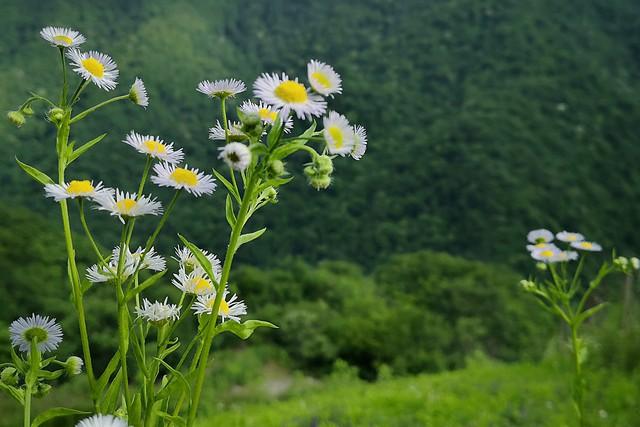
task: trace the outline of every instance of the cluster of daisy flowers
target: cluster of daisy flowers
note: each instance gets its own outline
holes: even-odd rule
[[[272,126],[280,119],[284,133],[289,133],[294,125],[293,116],[303,120],[310,120],[314,118],[322,118],[324,127],[322,134],[325,145],[325,152],[331,155],[350,156],[358,161],[364,154],[367,147],[367,134],[365,128],[359,125],[351,125],[345,116],[335,111],[328,111],[327,98],[342,93],[342,81],[340,76],[330,65],[312,59],[307,65],[308,87],[297,78],[291,78],[285,73],[264,73],[257,78],[253,85],[254,95],[258,100],[245,100],[239,109],[242,114],[258,116],[263,126]],[[215,141],[226,141],[226,146],[219,148],[221,157],[232,169],[240,171],[245,170],[251,162],[251,152],[243,142],[249,141],[249,136],[243,132],[241,123],[229,120],[226,124],[218,121],[214,127],[209,129],[209,138]],[[246,90],[246,85],[241,81],[234,79],[212,81],[206,80],[199,83],[196,90],[210,97],[224,99],[238,95]]]
[[[575,250],[587,252],[599,252],[603,249],[598,243],[586,240],[583,234],[575,232],[563,231],[554,234],[550,231],[546,229],[539,229],[528,232],[527,239],[529,243],[526,247],[533,259],[546,264],[551,263],[564,262],[577,260],[580,254]],[[554,243],[554,238],[561,242],[568,247],[564,249],[559,247]]]

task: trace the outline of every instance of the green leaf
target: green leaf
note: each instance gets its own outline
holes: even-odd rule
[[[233,203],[230,194],[227,194],[225,210],[226,216],[227,221],[229,225],[233,228],[236,222],[236,218],[234,213],[233,210]]]
[[[59,407],[56,408],[52,408],[47,410],[35,418],[32,423],[30,427],[38,427],[48,421],[52,419],[66,416],[77,415],[87,415],[91,412],[82,411],[74,409]]]
[[[118,372],[111,383],[110,383],[104,398],[101,406],[103,411],[110,413],[114,411],[118,402],[118,398],[122,381],[122,370],[119,368]]]
[[[116,352],[109,362],[107,366],[102,374],[99,378],[97,382],[97,395],[100,396],[107,384],[111,376],[117,369],[120,361],[120,356],[119,352]]]
[[[1,382],[0,383],[0,389],[4,390],[20,404],[23,405],[24,403],[24,390],[11,386],[5,384]]]
[[[12,360],[12,361],[15,366],[22,374],[26,374],[29,368],[28,366],[23,360],[15,351],[13,347],[14,346],[10,346],[10,352]]]
[[[182,235],[178,234],[183,243],[191,252],[196,258],[198,262],[205,271],[211,281],[217,285],[217,281],[213,271],[211,263],[201,250],[195,245],[190,242]]]
[[[577,326],[579,326],[586,320],[594,315],[600,311],[606,306],[609,305],[605,302],[600,304],[599,304],[588,309],[581,313],[577,318]]]
[[[248,320],[242,323],[235,322],[235,321],[230,320],[219,324],[221,325],[216,326],[216,334],[219,334],[223,332],[230,332],[242,339],[245,340],[251,336],[256,328],[263,327],[274,328],[278,328],[277,326],[269,322],[257,320]]]
[[[129,301],[135,297],[138,294],[147,289],[153,285],[161,278],[166,274],[167,270],[164,270],[153,275],[147,279],[142,283],[138,286],[132,289],[127,292],[127,301]]]
[[[238,242],[237,247],[239,247],[244,244],[252,241],[260,237],[267,230],[266,227],[251,233],[241,235],[238,239]]]
[[[272,147],[279,141],[282,135],[283,131],[283,125],[282,121],[279,116],[278,117],[269,132],[267,138],[267,146]]]
[[[157,400],[161,400],[169,396],[171,389],[170,385],[176,380],[182,390],[187,393],[189,405],[191,405],[191,389],[189,381],[185,377],[181,372],[172,367],[164,361],[158,358],[153,358],[160,362],[173,376],[167,385],[159,392],[157,396]]]
[[[186,426],[186,422],[183,418],[179,416],[175,416],[162,411],[157,411],[156,413],[157,415],[165,420],[169,421],[172,425],[174,425],[178,427],[184,427]]]
[[[237,190],[234,185],[221,174],[217,171],[214,169],[212,169],[214,174],[220,182],[224,183],[223,184],[227,189],[230,194],[236,199],[238,203],[241,203],[241,198]]]
[[[105,133],[89,141],[81,146],[70,154],[67,160],[67,165],[72,163],[75,160],[94,146],[100,142],[106,137],[107,133]]]
[[[29,175],[38,182],[44,185],[49,184],[53,184],[54,182],[49,176],[35,168],[26,164],[22,162],[16,157],[15,159],[19,166]]]

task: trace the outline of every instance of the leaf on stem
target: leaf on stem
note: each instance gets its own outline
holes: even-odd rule
[[[40,183],[44,185],[49,184],[53,184],[54,182],[49,176],[35,168],[22,162],[16,157],[15,159],[19,166],[29,175],[35,180]]]
[[[239,236],[237,246],[238,247],[246,243],[248,243],[258,238],[267,231],[266,227],[257,231]]]
[[[230,194],[227,194],[226,200],[226,204],[225,208],[226,218],[229,225],[232,229],[235,225],[236,221],[235,213],[234,215],[233,208],[233,203]]]
[[[230,332],[242,339],[245,340],[250,337],[257,328],[262,327],[275,328],[279,327],[269,322],[257,320],[248,320],[242,323],[231,321],[227,321],[222,323],[216,327],[216,335],[225,332]]]
[[[216,277],[213,271],[211,263],[201,250],[195,245],[187,240],[183,235],[177,234],[183,243],[191,252],[196,258],[198,262],[205,271],[212,282],[217,284]]]
[[[103,133],[103,134],[89,141],[70,153],[67,160],[67,164],[71,164],[75,160],[90,149],[97,144],[106,137],[107,133]]]
[[[127,301],[129,301],[142,292],[152,286],[161,278],[166,274],[167,270],[163,270],[151,276],[138,286],[134,288],[129,290],[126,297]]]
[[[212,170],[214,174],[220,182],[222,182],[224,186],[225,186],[230,194],[236,199],[238,203],[241,203],[241,198],[237,190],[234,185],[221,174],[213,168]]]
[[[47,410],[35,418],[32,423],[30,427],[38,427],[48,421],[52,419],[66,416],[77,415],[87,415],[91,412],[82,411],[74,409],[61,407],[56,408],[52,408]]]

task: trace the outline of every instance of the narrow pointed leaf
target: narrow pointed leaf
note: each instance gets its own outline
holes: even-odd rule
[[[241,235],[238,239],[238,242],[237,247],[239,247],[244,244],[252,241],[260,237],[267,230],[266,227],[251,233]]]
[[[138,294],[152,286],[161,278],[166,274],[167,270],[164,270],[153,275],[147,279],[142,283],[138,286],[132,289],[127,292],[127,300],[129,301],[135,297]]]
[[[53,184],[54,182],[49,176],[35,168],[22,162],[16,157],[15,159],[19,166],[29,175],[38,182],[44,185],[49,184]]]
[[[242,339],[245,340],[250,337],[257,328],[262,327],[274,328],[278,328],[277,326],[269,322],[257,320],[248,320],[242,323],[236,322],[231,320],[222,323],[216,327],[216,334],[224,332],[230,332]]]
[[[67,160],[67,164],[71,164],[75,160],[94,146],[100,142],[106,137],[107,133],[105,133],[89,141],[81,146],[77,149],[72,152]]]
[[[236,218],[234,213],[233,210],[233,203],[230,195],[228,194],[227,194],[225,210],[226,216],[227,221],[230,227],[233,228],[236,222]]]
[[[201,250],[195,245],[187,240],[183,235],[177,234],[183,243],[191,252],[196,258],[198,262],[205,271],[210,279],[213,283],[217,284],[216,277],[215,277],[211,263]]]
[[[56,418],[74,415],[87,415],[91,412],[82,411],[74,409],[68,408],[58,407],[56,408],[52,408],[47,410],[35,418],[32,423],[30,427],[38,427],[50,420]]]
[[[222,182],[232,196],[236,199],[238,203],[241,203],[241,199],[239,194],[234,185],[221,174],[217,171],[213,169],[214,174],[220,182]]]

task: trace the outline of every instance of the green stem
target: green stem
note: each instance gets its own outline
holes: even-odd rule
[[[222,96],[221,101],[221,107],[223,120],[223,124],[225,132],[225,143],[229,144],[229,136],[228,123],[226,111],[226,106],[225,102],[226,98]]]
[[[102,265],[106,265],[106,262],[100,251],[98,246],[88,226],[85,218],[84,209],[84,202],[83,198],[79,198],[79,214],[81,223],[84,231],[91,244],[93,249]]]
[[[573,398],[578,417],[578,424],[580,427],[584,427],[584,412],[583,393],[584,391],[581,364],[579,352],[579,347],[580,347],[577,328],[576,324],[571,325],[571,334],[573,354],[574,374],[575,375],[574,382]]]
[[[252,201],[254,191],[258,178],[258,174],[254,172],[251,176],[247,187],[245,190],[240,208],[237,216],[237,220],[232,230],[229,243],[227,249],[222,273],[211,314],[211,319],[207,327],[197,367],[197,374],[192,403],[189,412],[187,427],[191,427],[194,425],[200,400],[206,373],[207,364],[212,342],[215,335],[215,330],[219,309],[224,292],[223,291],[229,277],[231,267],[235,253],[237,249],[237,243],[247,218],[248,209]]]
[[[31,413],[31,404],[32,388],[31,384],[26,384],[25,388],[24,407],[24,427],[31,427],[31,423],[30,419]]]
[[[68,87],[66,71],[66,65],[64,51],[65,49],[62,47],[59,48],[60,54],[62,71],[63,81],[63,85],[61,93],[60,104],[62,107],[66,106],[66,103]]]
[[[68,104],[69,106],[73,106],[78,99],[79,96],[84,89],[87,85],[89,81],[90,80],[82,80],[79,84],[71,98],[71,100]]]
[[[117,96],[108,100],[102,102],[80,113],[71,119],[71,124],[83,119],[85,117],[91,113],[105,106],[117,101],[127,99],[129,98],[129,94],[125,95]],[[75,96],[79,95],[78,92]]]
[[[127,357],[129,341],[129,315],[127,301],[123,289],[123,281],[124,283],[123,271],[125,263],[125,256],[126,236],[128,235],[129,223],[126,223],[123,227],[121,235],[117,271],[117,290],[118,312],[119,351],[122,371],[122,377],[125,399],[125,403],[128,411],[130,409],[131,399],[129,388],[128,379]]]

